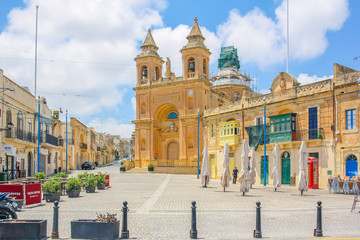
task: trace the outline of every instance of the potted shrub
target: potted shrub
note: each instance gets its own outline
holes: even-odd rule
[[[42,184],[42,189],[44,193],[44,197],[47,203],[48,202],[60,201],[61,191],[61,181],[57,180],[58,179],[52,179],[54,180],[50,180]]]
[[[81,180],[78,178],[70,178],[65,185],[66,186],[66,190],[68,197],[72,198],[73,197],[79,197],[81,189]]]
[[[122,172],[125,172],[126,170],[126,166],[124,165],[123,164],[120,168],[121,173]]]
[[[97,183],[97,187],[99,190],[103,190],[105,189],[106,181],[106,174],[99,172],[98,171],[98,175],[96,177]]]
[[[98,166],[98,162],[96,160],[94,163],[96,167]]]
[[[0,239],[41,239],[46,238],[47,230],[47,220],[30,220],[9,219],[5,220],[0,220]]]
[[[82,219],[71,221],[71,238],[74,239],[114,239],[119,238],[119,221],[116,217],[117,214],[111,214],[109,213],[105,214],[101,214],[97,213],[97,218],[93,220],[86,219]]]
[[[148,171],[154,171],[154,165],[153,164],[149,164],[148,167]]]
[[[95,191],[95,187],[96,189],[97,182],[96,178],[94,174],[89,174],[87,178],[86,177],[84,184],[85,182],[85,188],[87,193],[94,193]]]
[[[48,176],[43,172],[38,172],[34,174],[34,177],[38,179],[44,179]]]

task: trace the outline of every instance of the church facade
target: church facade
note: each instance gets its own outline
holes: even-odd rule
[[[204,148],[204,138],[197,133],[203,133],[204,124],[198,124],[204,110],[233,102],[224,96],[212,90],[209,78],[209,58],[211,53],[204,44],[204,39],[196,19],[187,38],[189,42],[181,49],[183,76],[177,77],[171,70],[171,61],[167,58],[165,75],[163,78],[163,65],[164,61],[157,53],[158,48],[155,43],[150,30],[141,46],[142,52],[135,58],[137,71],[137,83],[134,89],[136,93],[136,118],[133,122],[135,126],[135,155],[134,160],[137,167],[146,167],[150,164],[155,164],[157,171],[184,173],[196,173],[198,156],[198,149]]]

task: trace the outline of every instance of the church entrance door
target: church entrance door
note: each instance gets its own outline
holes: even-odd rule
[[[173,141],[169,143],[167,149],[167,158],[169,162],[169,166],[171,164],[174,164],[174,160],[178,160],[179,158],[179,144],[177,142]]]

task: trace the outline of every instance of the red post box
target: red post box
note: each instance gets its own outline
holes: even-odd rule
[[[319,188],[318,181],[318,170],[319,172],[318,163],[318,159],[314,157],[308,157],[308,170],[307,168],[308,176],[308,187],[311,189],[317,189]]]

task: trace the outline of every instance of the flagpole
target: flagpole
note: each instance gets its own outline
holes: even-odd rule
[[[287,0],[287,72],[289,75],[289,0]]]
[[[36,98],[37,94],[37,40],[38,24],[38,10],[39,6],[37,4],[36,9],[36,24],[35,41],[35,88],[34,95]]]

